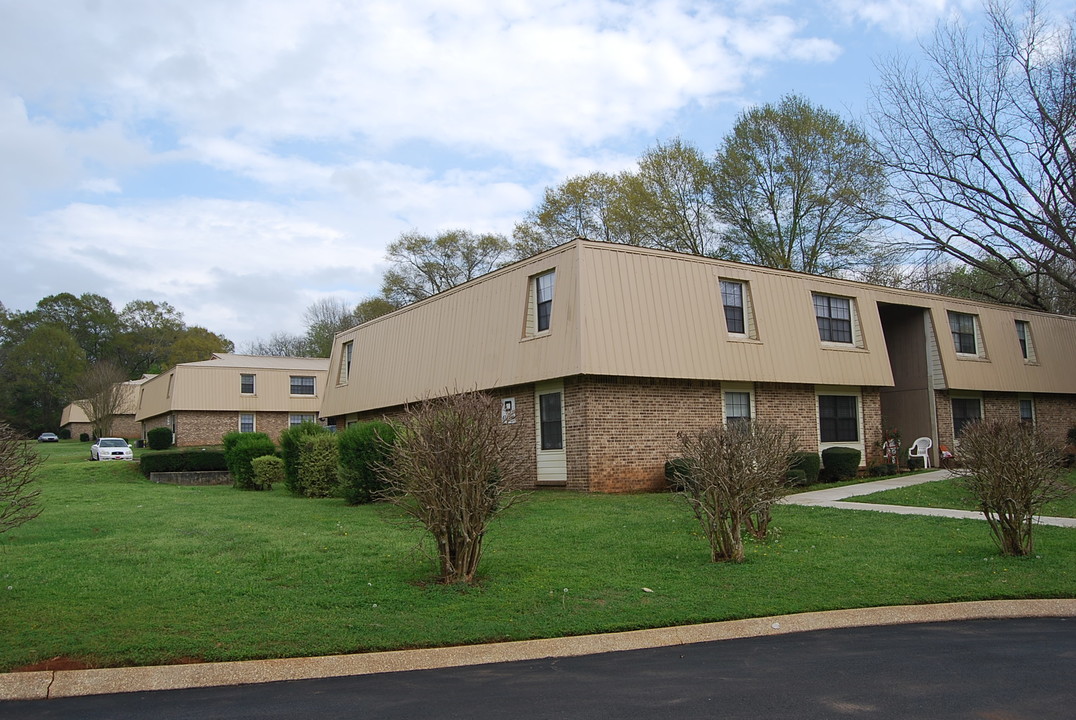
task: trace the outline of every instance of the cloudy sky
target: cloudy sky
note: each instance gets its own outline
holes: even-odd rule
[[[627,169],[649,145],[678,135],[712,152],[744,107],[795,92],[853,119],[864,113],[877,57],[896,52],[912,54],[938,18],[954,14],[975,19],[979,0],[499,0],[0,0],[0,248],[6,261],[0,300],[9,310],[27,310],[46,295],[62,292],[103,294],[118,307],[133,299],[165,300],[183,312],[187,323],[205,326],[243,347],[276,331],[301,332],[303,309],[319,298],[336,295],[351,304],[378,292],[385,246],[407,229],[430,233],[454,227],[506,234],[547,188],[574,174]]]

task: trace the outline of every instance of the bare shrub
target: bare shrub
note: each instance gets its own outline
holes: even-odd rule
[[[768,525],[771,506],[786,493],[789,484],[787,478],[792,455],[797,449],[795,439],[785,427],[757,421],[733,423],[726,427],[719,426],[692,433],[678,432],[684,463],[674,470],[680,493],[690,505],[710,544],[712,562],[743,562],[745,558],[742,537],[744,529],[764,537]]]
[[[6,423],[0,423],[0,533],[13,529],[38,516],[40,512],[37,502],[40,491],[34,486],[34,474],[41,460],[23,437]]]
[[[1062,479],[1062,453],[1060,448],[1036,428],[1011,421],[982,421],[966,425],[960,438],[959,455],[961,466],[952,471],[976,498],[1002,554],[1017,556],[1027,555],[1033,552],[1032,530],[1035,516],[1047,502],[1067,496],[1072,490]]]
[[[410,410],[398,428],[390,461],[382,466],[387,487],[385,496],[430,533],[435,541],[440,571],[439,580],[444,583],[472,583],[481,557],[484,536],[492,519],[521,496],[511,493],[524,468],[525,444],[519,436],[518,425],[502,423],[500,402],[483,393],[471,391],[425,401],[416,409]]]

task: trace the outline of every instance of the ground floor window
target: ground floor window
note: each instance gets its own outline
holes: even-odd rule
[[[1024,424],[1031,425],[1035,424],[1035,415],[1033,398],[1027,397],[1021,397],[1019,400],[1019,404],[1020,422]]]
[[[726,425],[731,425],[738,422],[749,422],[752,417],[752,413],[751,392],[744,390],[737,390],[724,392],[724,398]]]
[[[833,442],[859,442],[857,397],[852,395],[818,395],[820,440],[824,443]]]
[[[954,436],[958,438],[961,436],[964,428],[968,423],[981,420],[982,416],[981,402],[979,398],[952,398],[952,409]]]
[[[316,422],[316,416],[313,414],[289,414],[289,427],[293,427],[305,423],[311,423]]]
[[[539,394],[539,404],[541,443],[541,450],[558,450],[563,449],[562,414],[562,392]]]
[[[245,413],[239,415],[239,432],[255,432],[255,416],[251,413]]]

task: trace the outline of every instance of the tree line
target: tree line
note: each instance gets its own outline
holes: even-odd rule
[[[206,360],[215,352],[232,352],[234,343],[202,327],[186,325],[182,313],[166,302],[134,300],[117,310],[110,300],[100,295],[63,293],[43,298],[29,311],[10,311],[0,303],[0,420],[28,433],[56,429],[64,405],[84,397],[99,385],[139,378],[146,373],[157,373],[180,362]]]

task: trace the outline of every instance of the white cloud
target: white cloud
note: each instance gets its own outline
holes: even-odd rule
[[[911,38],[931,29],[938,20],[973,11],[982,7],[982,0],[833,0],[833,4],[842,12],[854,19],[865,22],[887,32],[905,38]]]

